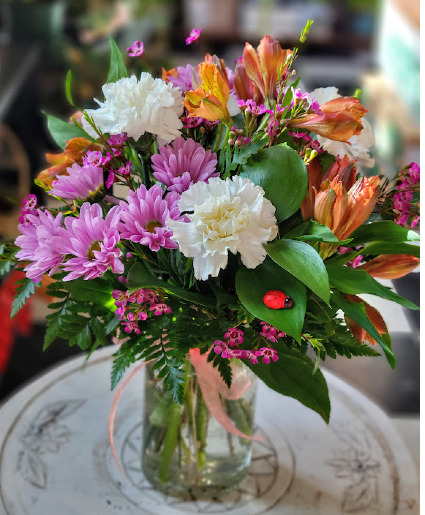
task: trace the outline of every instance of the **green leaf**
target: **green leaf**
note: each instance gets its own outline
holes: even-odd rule
[[[400,242],[394,242],[378,241],[370,244],[359,250],[358,254],[367,255],[398,254],[411,255],[420,258],[420,247],[417,245],[410,245],[406,243]]]
[[[302,241],[320,242],[332,244],[345,245],[351,242],[351,238],[344,240],[339,240],[333,233],[330,228],[313,220],[309,220],[301,224],[285,234],[284,238],[294,239]]]
[[[281,394],[294,398],[309,408],[315,411],[328,423],[330,415],[330,403],[328,389],[325,379],[320,370],[317,370],[313,375],[314,365],[312,360],[295,349],[289,350],[284,343],[273,344],[279,355],[279,360],[268,365],[260,362],[255,365],[250,364],[248,359],[246,364],[266,385]]]
[[[66,97],[70,105],[77,109],[77,108],[73,100],[71,90],[72,72],[73,71],[69,70],[66,77],[65,86],[65,91]]]
[[[352,246],[364,243],[375,241],[395,242],[416,241],[420,240],[419,234],[412,230],[403,227],[395,223],[394,221],[387,220],[385,221],[373,222],[369,224],[362,225],[351,234],[352,242],[351,241]]]
[[[315,249],[306,243],[301,241],[285,239],[281,239],[268,244],[264,247],[269,256],[281,267],[302,282],[325,302],[329,304],[330,290],[328,276],[326,268],[322,259]]]
[[[362,294],[362,293],[375,295],[395,302],[407,308],[417,310],[420,308],[412,302],[398,295],[386,287],[382,285],[372,277],[365,270],[356,269],[329,264],[325,262],[328,271],[329,279],[331,285],[344,293],[351,294]]]
[[[276,208],[276,217],[279,222],[288,218],[298,210],[305,196],[307,188],[307,171],[302,159],[296,151],[285,145],[277,145],[259,151],[246,162],[240,169],[240,176],[251,180],[255,184],[260,186],[264,189],[266,198],[271,201]]]
[[[356,303],[347,301],[339,292],[334,291],[331,297],[332,302],[350,318],[364,329],[380,344],[391,367],[395,368],[396,364],[396,360],[394,355],[391,350],[390,341],[379,334],[378,332],[368,317],[366,313],[365,305],[362,303]]]
[[[90,325],[96,338],[100,345],[105,346],[106,344],[106,331],[104,326],[102,322],[96,317],[97,318],[92,318],[90,322]]]
[[[25,278],[20,280],[16,282],[17,286],[14,300],[12,304],[12,308],[10,317],[13,318],[23,306],[28,298],[33,294],[35,290],[35,286],[39,286],[40,283],[34,283],[33,279]]]
[[[66,299],[60,303],[60,308],[55,312],[50,314],[47,318],[47,327],[44,338],[44,343],[43,350],[47,349],[55,339],[61,335],[63,319],[67,312],[67,307],[69,303],[68,299]]]
[[[116,307],[115,302],[112,296],[113,286],[106,279],[102,278],[87,280],[80,278],[75,280],[62,282],[62,287],[70,292],[73,300],[78,301],[92,302],[92,303],[106,307],[109,310],[115,312]]]
[[[306,304],[306,293],[305,286],[292,275],[284,270],[272,261],[268,257],[263,263],[253,270],[242,267],[236,272],[236,291],[240,301],[248,311],[261,320],[271,324],[280,330],[285,332],[297,340],[300,341],[305,314]],[[280,290],[288,295],[293,299],[294,303],[291,308],[277,310],[269,308],[264,304],[263,299],[265,293],[270,290]]]
[[[212,296],[208,296],[197,292],[188,291],[166,282],[153,276],[142,262],[140,262],[133,265],[128,274],[128,278],[130,291],[134,291],[143,288],[159,288],[169,293],[185,300],[209,307],[216,306],[216,298]]]
[[[88,324],[87,323],[76,335],[69,339],[69,345],[71,346],[76,345],[82,349],[83,350],[87,350],[91,347],[92,339]]]
[[[127,70],[120,50],[113,38],[110,39],[111,53],[110,62],[110,66],[107,79],[107,83],[114,82],[118,81],[120,79],[128,76]]]
[[[224,173],[236,170],[239,165],[245,164],[250,157],[255,154],[265,145],[265,141],[259,141],[251,143],[245,146],[243,144],[240,148],[236,146],[234,148],[234,152],[232,156],[232,160],[230,164],[226,168]]]
[[[65,149],[68,140],[77,137],[83,137],[93,141],[93,139],[83,130],[79,127],[68,122],[66,122],[50,114],[44,113],[47,118],[47,125],[51,135],[60,148]]]

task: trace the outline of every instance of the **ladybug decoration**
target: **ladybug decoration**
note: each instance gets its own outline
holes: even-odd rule
[[[264,295],[263,300],[264,304],[268,307],[272,309],[282,309],[291,308],[293,305],[293,299],[281,291],[279,290],[270,290]]]

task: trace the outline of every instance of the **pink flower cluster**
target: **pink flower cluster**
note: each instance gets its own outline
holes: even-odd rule
[[[171,313],[171,308],[166,304],[160,300],[153,290],[147,289],[139,289],[134,292],[118,290],[113,290],[112,296],[115,300],[116,312],[123,321],[124,331],[128,333],[134,332],[139,335],[141,332],[138,325],[138,320],[147,320],[149,312],[153,312],[154,316],[159,316]]]
[[[27,215],[31,214],[36,215],[37,202],[37,197],[33,194],[29,194],[28,197],[24,198],[22,202],[22,206],[21,215],[19,218],[19,222],[24,225],[29,223],[27,219]]]
[[[362,262],[364,257],[363,255],[358,255],[358,256],[354,258],[354,259],[347,262],[346,265],[353,268],[357,268]],[[342,254],[358,250],[362,247],[359,246],[354,248],[341,246],[338,250],[340,254]]]
[[[270,360],[275,361],[279,359],[277,351],[269,347],[263,347],[257,350],[241,349],[238,346],[243,343],[244,340],[243,331],[237,328],[233,327],[228,329],[224,336],[227,341],[215,340],[213,349],[216,354],[220,354],[222,358],[229,358],[248,359],[253,364],[258,364],[258,358],[262,356],[262,362],[266,364],[270,364]]]
[[[257,104],[256,102],[251,99],[245,100],[241,99],[239,100],[238,101],[238,105],[241,109],[245,109],[246,110],[253,115],[257,117],[265,113],[266,113],[267,109],[265,105],[261,104]]]
[[[263,321],[260,322],[261,328],[261,330],[260,335],[266,338],[270,341],[277,344],[278,338],[285,337],[287,333],[280,331],[270,324],[267,323]]]
[[[420,180],[420,166],[416,163],[412,162],[407,169],[400,174],[401,182],[396,187],[398,191],[394,196],[394,206],[393,208],[396,213],[396,223],[402,226],[406,225],[410,216],[412,219],[410,226],[413,229],[419,222],[421,217],[417,216],[412,217],[412,205],[415,186],[419,186]]]

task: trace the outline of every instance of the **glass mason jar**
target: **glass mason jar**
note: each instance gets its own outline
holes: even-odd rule
[[[175,403],[170,392],[164,389],[163,380],[159,378],[151,363],[146,366],[145,381],[145,400],[142,441],[142,468],[145,476],[155,488],[170,495],[179,496],[191,495],[197,498],[212,498],[234,489],[247,475],[251,460],[251,439],[235,436],[224,429],[210,413],[205,403],[195,370],[188,359],[184,383],[184,400],[181,406]],[[251,384],[247,391],[237,400],[221,399],[226,413],[235,426],[246,435],[251,436],[253,432],[256,386],[255,376],[241,364],[244,373],[248,374]]]

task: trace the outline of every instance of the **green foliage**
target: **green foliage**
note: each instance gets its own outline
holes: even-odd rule
[[[12,306],[11,314],[11,318],[13,318],[23,306],[28,298],[35,292],[35,286],[39,286],[39,283],[35,283],[32,279],[26,277],[16,282],[17,287],[14,300]]]
[[[227,176],[231,172],[236,170],[240,166],[245,164],[251,156],[255,155],[257,152],[265,146],[266,142],[267,141],[262,140],[237,147],[236,145],[231,148],[228,144],[223,152],[222,150],[219,155],[219,166],[222,171],[222,175]]]
[[[328,276],[326,268],[322,259],[315,249],[306,243],[301,241],[285,239],[280,239],[266,245],[265,249],[269,256],[281,267],[302,282],[327,303],[329,303],[330,290]]]
[[[302,241],[319,242],[342,245],[345,245],[351,242],[351,239],[342,240],[338,240],[329,227],[328,227],[311,219],[299,225],[284,235],[285,238],[294,239]]]
[[[369,244],[362,248],[358,253],[364,255],[370,255],[393,254],[398,254],[411,255],[420,258],[420,249],[419,245],[410,245],[406,243],[400,242],[394,242],[378,241]]]
[[[67,294],[64,300],[60,302],[48,305],[50,309],[54,309],[56,310],[46,316],[47,324],[47,328],[45,333],[43,350],[46,350],[57,337],[60,336],[63,321],[63,317],[67,314],[67,309],[71,304]]]
[[[267,258],[263,263],[253,270],[242,267],[236,272],[236,291],[240,301],[247,310],[259,319],[271,324],[280,330],[290,335],[298,341],[300,340],[305,315],[306,303],[306,290],[304,285],[292,275]],[[289,309],[282,309],[276,310],[269,308],[264,304],[263,299],[265,293],[270,290],[281,290],[292,298],[295,304]]]
[[[142,288],[158,288],[167,292],[184,300],[205,306],[209,306],[212,307],[216,305],[216,301],[215,297],[206,295],[195,291],[189,291],[169,283],[152,275],[143,262],[137,262],[130,270],[128,274],[128,279],[131,292]]]
[[[65,94],[68,101],[70,105],[76,109],[78,109],[73,100],[72,95],[71,88],[72,76],[72,72],[73,71],[69,70],[66,77],[65,86]]]
[[[362,303],[358,303],[348,302],[339,292],[334,291],[331,297],[331,300],[334,305],[340,309],[350,318],[364,329],[380,344],[391,367],[395,369],[396,361],[391,349],[391,342],[385,337],[380,335],[368,317],[366,313],[365,305]]]
[[[398,295],[388,288],[382,285],[363,270],[340,266],[325,262],[328,271],[329,279],[331,285],[344,293],[351,294],[359,294],[366,293],[378,296],[398,303],[406,308],[418,310],[420,308],[412,302]]]
[[[217,368],[219,372],[221,377],[227,386],[230,388],[232,381],[232,369],[229,360],[221,358],[221,355],[215,353],[212,347],[208,357],[208,362],[212,362],[213,366]]]
[[[59,147],[65,149],[67,141],[73,138],[78,137],[83,137],[93,141],[93,139],[82,129],[76,125],[64,121],[50,114],[44,113],[47,118],[47,123],[48,129],[52,137]]]
[[[111,53],[110,62],[110,66],[106,83],[115,82],[120,79],[128,76],[127,70],[120,50],[113,38],[110,39]]]
[[[298,210],[305,196],[307,188],[307,171],[302,159],[297,152],[288,146],[284,145],[277,145],[259,151],[249,159],[241,168],[240,177],[248,178],[255,184],[260,186],[264,189],[266,198],[271,201],[276,208],[276,217],[279,222],[287,219]]]
[[[415,241],[419,241],[420,237],[416,232],[403,227],[390,220],[385,220],[363,225],[354,231],[351,235],[352,240],[351,245],[354,246],[375,241],[396,242]]]
[[[327,385],[322,373],[318,370],[313,374],[314,368],[314,364],[311,359],[295,349],[290,349],[281,341],[273,346],[278,352],[280,359],[267,365],[260,362],[254,366],[247,360],[246,364],[266,385],[281,394],[294,398],[306,406],[315,411],[328,423],[330,414],[330,403]]]
[[[15,246],[12,242],[7,242],[0,245],[0,277],[8,273],[15,268],[16,265],[15,256],[19,249],[19,248]]]

